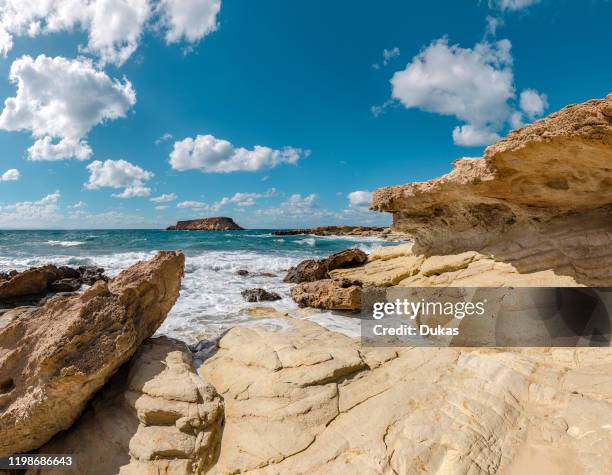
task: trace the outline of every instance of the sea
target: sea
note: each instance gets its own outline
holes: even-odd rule
[[[179,299],[157,333],[183,340],[191,344],[217,338],[234,325],[285,325],[283,319],[254,319],[244,312],[245,308],[256,306],[272,307],[283,312],[297,312],[297,307],[290,297],[291,284],[281,282],[287,270],[304,259],[324,257],[350,247],[357,247],[369,253],[377,247],[396,244],[380,238],[369,237],[301,235],[285,236],[274,236],[270,230],[219,231],[111,230],[18,230],[14,231],[0,231],[0,271],[21,270],[46,264],[77,266],[94,265],[104,268],[108,276],[112,277],[139,260],[150,259],[158,250],[182,250],[186,256],[186,268]],[[359,336],[359,320],[352,315],[342,312],[311,311],[302,313],[303,317],[350,336]],[[241,295],[241,291],[258,287],[279,293],[283,299],[274,302],[246,303]],[[235,272],[243,269],[250,274],[244,278]]]

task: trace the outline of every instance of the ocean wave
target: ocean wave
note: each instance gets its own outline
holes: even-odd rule
[[[313,247],[316,245],[316,238],[312,237],[309,238],[299,239],[294,242],[298,243],[303,244]]]
[[[82,241],[67,241],[53,240],[49,240],[45,243],[51,246],[70,247],[74,247],[82,245],[86,243]]]

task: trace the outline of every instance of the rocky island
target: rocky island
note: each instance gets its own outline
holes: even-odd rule
[[[166,230],[182,230],[205,231],[224,231],[241,230],[245,229],[235,223],[231,217],[211,217],[210,218],[196,219],[192,220],[178,221],[176,225],[167,227]]]

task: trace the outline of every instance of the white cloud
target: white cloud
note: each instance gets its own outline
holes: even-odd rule
[[[46,0],[42,1],[2,0],[0,4],[0,54],[6,56],[13,46],[13,36],[24,36],[35,37],[39,35],[79,30],[85,32],[88,37],[86,45],[80,47],[80,51],[97,55],[102,63],[123,64],[136,50],[146,27],[151,26],[150,30],[164,32],[167,43],[172,43],[184,40],[193,44],[217,29],[217,17],[221,4],[220,0]]]
[[[169,140],[173,138],[173,135],[169,133],[164,133],[162,136],[155,140],[155,145],[158,145],[163,142]]]
[[[170,207],[167,205],[157,205],[159,206],[155,206],[155,210],[160,211],[168,209]]]
[[[68,206],[68,208],[73,209],[81,209],[87,206],[85,202],[81,201],[80,201],[76,203]]]
[[[9,169],[0,176],[0,181],[15,181],[19,180],[20,176],[20,172],[16,169]]]
[[[158,7],[161,14],[162,23],[167,29],[165,38],[168,43],[174,43],[185,40],[191,43],[196,43],[205,36],[217,30],[218,26],[217,17],[221,7],[221,0],[161,0]]]
[[[512,65],[511,44],[507,39],[495,42],[481,41],[471,49],[449,44],[446,37],[433,42],[425,48],[401,71],[396,72],[391,79],[392,96],[407,108],[417,108],[424,111],[453,116],[465,123],[453,129],[453,139],[457,145],[488,145],[499,138],[498,132],[509,122],[516,122],[515,109],[512,103],[516,98]],[[543,106],[539,112],[543,112]]]
[[[535,4],[540,3],[541,0],[489,0],[489,6],[492,8],[496,8],[503,11],[506,10],[515,11],[523,9]]]
[[[263,198],[271,198],[279,195],[279,191],[274,188],[271,188],[262,193],[253,193],[237,192],[230,197],[224,197],[212,204],[196,201],[186,201],[176,204],[178,208],[196,209],[214,211],[218,211],[223,207],[227,205],[232,204],[242,208],[256,205],[256,200]]]
[[[400,54],[400,50],[398,47],[394,47],[390,49],[383,49],[383,59],[382,66],[387,66],[392,59],[398,57]],[[372,63],[372,67],[377,70],[381,68],[381,64],[377,63],[373,64]]]
[[[390,60],[400,55],[400,50],[397,46],[389,50],[385,49],[383,51],[383,65],[387,65]]]
[[[525,113],[528,118],[532,120],[542,115],[544,111],[548,106],[547,96],[545,94],[541,94],[537,91],[533,89],[526,89],[521,92],[519,102],[521,110]]]
[[[103,162],[96,160],[86,167],[90,173],[89,181],[84,185],[88,189],[98,189],[102,187],[108,187],[116,189],[123,188],[121,193],[111,195],[114,197],[121,198],[145,197],[150,195],[151,189],[145,186],[145,182],[152,178],[154,174],[124,160],[107,160]]]
[[[199,135],[194,139],[189,137],[174,143],[174,148],[170,155],[170,163],[173,169],[181,171],[198,169],[203,172],[214,173],[226,173],[240,171],[256,171],[275,167],[281,163],[296,164],[300,159],[309,155],[309,151],[291,147],[286,147],[279,150],[257,145],[251,150],[241,147],[237,148],[226,140],[218,139],[211,135]]]
[[[57,191],[36,201],[24,201],[6,205],[0,205],[0,226],[15,227],[16,223],[20,225],[35,225],[39,227],[46,222],[54,220],[60,219],[58,202],[61,196],[60,192]]]
[[[36,140],[28,150],[29,160],[60,160],[70,158],[85,160],[90,158],[92,151],[85,139],[88,132],[98,124],[125,116],[127,112],[136,102],[136,96],[131,83],[126,79],[119,81],[110,77],[105,73],[95,68],[91,61],[79,59],[72,60],[61,57],[53,58],[41,55],[36,58],[24,56],[12,62],[9,79],[17,86],[16,96],[5,99],[5,106],[0,115],[0,128],[11,131],[28,130]]]
[[[486,127],[480,128],[470,124],[454,127],[452,134],[453,140],[456,145],[467,146],[477,146],[490,144],[500,139],[500,135]]]
[[[177,204],[177,208],[184,209],[209,210],[211,206],[206,203],[197,201],[191,201],[187,200],[189,201],[184,201]]]
[[[179,197],[174,193],[170,193],[168,194],[163,194],[159,196],[150,198],[150,201],[156,203],[164,203],[173,201],[177,199]]]
[[[365,190],[359,190],[348,193],[347,197],[349,202],[349,207],[369,207],[371,203],[372,197],[372,192]]]

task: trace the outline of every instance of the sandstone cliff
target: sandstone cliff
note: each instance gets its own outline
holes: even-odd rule
[[[176,225],[165,228],[168,230],[183,230],[206,231],[217,231],[238,230],[242,230],[244,229],[235,223],[232,218],[226,217],[212,217],[210,218],[198,219],[183,221],[178,221]]]
[[[184,256],[179,252],[161,252],[151,261],[138,263],[121,273],[109,283],[100,280],[81,295],[54,298],[43,306],[21,314],[0,330],[0,454],[23,453],[39,447],[60,431],[69,428],[84,409],[86,403],[133,354],[141,343],[155,332],[178,297],[184,265]]]

